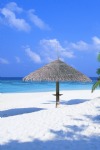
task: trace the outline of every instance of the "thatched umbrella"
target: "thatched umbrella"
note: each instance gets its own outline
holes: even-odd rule
[[[25,81],[55,81],[56,83],[56,94],[52,94],[56,96],[56,107],[58,106],[59,102],[59,96],[63,95],[59,93],[59,81],[72,81],[70,82],[75,81],[73,82],[77,81],[84,82],[89,82],[92,80],[86,76],[78,71],[72,67],[66,64],[62,61],[58,59],[59,60],[56,60],[50,63],[35,71],[31,73],[27,76],[22,79]]]

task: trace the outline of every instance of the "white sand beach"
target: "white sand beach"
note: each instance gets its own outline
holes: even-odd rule
[[[55,108],[55,98],[52,94],[56,92],[27,93],[16,93],[6,94],[0,93],[0,150],[81,150],[100,150],[100,91],[96,90],[93,94],[90,90],[74,90],[72,91],[61,91],[62,94],[59,108]]]

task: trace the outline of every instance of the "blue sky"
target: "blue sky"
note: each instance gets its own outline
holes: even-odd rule
[[[23,77],[33,71],[52,61],[56,59],[59,52],[60,58],[67,63],[88,76],[96,76],[96,70],[99,66],[99,63],[97,61],[97,55],[100,50],[100,0],[40,0],[42,1],[36,0],[16,0],[12,1],[8,0],[1,0],[0,3],[0,77],[7,77],[13,76],[17,77],[19,76]]]

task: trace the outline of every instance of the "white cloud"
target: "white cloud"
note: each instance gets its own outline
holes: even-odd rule
[[[76,57],[75,56],[73,52],[71,51],[67,51],[63,52],[63,57],[72,58]]]
[[[15,14],[11,11],[9,9],[3,8],[1,11],[1,12],[4,16],[6,20],[9,25],[18,29],[18,30],[29,31],[30,30],[30,26],[29,25],[24,19],[20,19],[16,18]]]
[[[100,38],[99,38],[96,36],[95,36],[92,38],[93,42],[94,49],[98,50],[99,52],[100,50]]]
[[[29,23],[31,23],[28,21],[30,21],[36,26],[41,29],[47,30],[51,29],[49,27],[39,16],[35,14],[35,10],[33,9],[31,9],[27,10],[27,11],[20,7],[14,2],[11,2],[7,4],[2,8],[0,8],[0,14],[1,14],[0,18],[0,22],[2,22],[4,24],[8,25],[12,27],[14,27],[19,30],[26,31],[30,31],[31,27]],[[26,14],[28,17],[26,22],[26,16],[25,18]]]
[[[24,48],[27,54],[33,61],[38,63],[39,62],[50,62],[59,58],[64,61],[66,57],[67,58],[73,58],[77,57],[76,54],[77,54],[76,51],[80,51],[81,53],[86,52],[84,53],[89,52],[100,52],[97,50],[100,50],[100,45],[99,40],[100,40],[99,38],[95,36],[95,39],[93,36],[92,41],[91,43],[85,42],[81,40],[81,41],[75,43],[71,42],[66,42],[68,43],[63,45],[56,39],[48,39],[50,40],[46,39],[40,40],[39,45],[39,54],[36,53],[32,51],[28,45],[27,45],[26,49],[24,46]],[[42,58],[44,59],[41,59]]]
[[[96,36],[95,35],[92,39],[94,44],[96,45],[100,45],[100,38],[99,38]]]
[[[21,62],[20,58],[16,56],[15,58],[17,63],[20,63]]]
[[[35,25],[39,28],[42,29],[50,29],[48,25],[44,23],[44,21],[38,17],[38,16],[34,14],[35,11],[33,9],[28,11],[28,15],[30,19],[34,24]]]
[[[79,50],[88,50],[89,48],[89,44],[87,44],[87,43],[83,41],[81,41],[74,43],[70,43],[70,48],[76,49]]]
[[[90,52],[96,50],[94,51],[98,51],[99,50],[100,52],[100,38],[96,37],[98,36],[93,36],[95,37],[92,37],[92,41],[90,43],[82,41],[83,40],[74,43],[72,42],[66,42],[66,47],[71,50],[74,51],[78,50],[81,51],[89,52],[90,50]]]
[[[61,58],[59,59],[64,59],[65,57],[70,58],[71,58],[75,57],[73,52],[60,44],[60,42],[56,39],[52,39],[48,40],[44,39],[40,41],[40,44],[42,48],[42,52],[41,55],[44,56],[47,61],[49,60],[50,61],[57,59],[59,57]]]
[[[30,26],[25,20],[21,18],[17,18],[16,13],[15,15],[15,10],[17,12],[21,12],[22,10],[22,8],[19,8],[16,3],[11,3],[7,4],[4,8],[0,9],[0,13],[3,15],[2,20],[3,22],[5,20],[6,23],[12,27],[14,27],[19,30],[28,31],[30,30]]]
[[[28,48],[25,48],[25,53],[26,51],[27,56],[29,56],[32,61],[36,63],[40,63],[41,61],[41,59],[39,55],[31,50],[30,47],[26,47]]]
[[[9,61],[7,59],[3,58],[0,57],[0,64],[9,64]]]
[[[11,2],[7,4],[6,7],[8,9],[14,12],[19,12],[20,13],[24,10],[22,8],[18,7],[18,6],[15,2]]]
[[[100,38],[96,37],[98,36],[93,36],[95,37],[92,37],[92,39],[91,43],[85,42],[82,40],[81,40],[77,42],[67,42],[65,46],[64,46],[56,39],[49,39],[51,40],[44,39],[40,41],[40,43],[42,51],[41,54],[43,58],[43,55],[46,61],[51,61],[57,59],[58,56],[61,57],[59,58],[64,60],[64,58],[72,58],[76,57],[75,55],[76,51],[87,52],[91,52],[100,51]]]

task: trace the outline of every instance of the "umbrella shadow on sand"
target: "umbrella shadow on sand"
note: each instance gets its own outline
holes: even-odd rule
[[[38,108],[32,107],[34,108],[19,108],[11,109],[0,111],[0,116],[1,118],[6,117],[14,116],[19,115],[30,113],[36,112],[44,109],[42,108]]]
[[[66,105],[75,105],[83,103],[89,101],[89,99],[72,99],[67,101],[63,100],[62,99],[61,104]]]
[[[91,99],[73,99],[69,100],[65,101],[67,100],[60,100],[60,104],[63,105],[75,105],[83,103],[89,101]],[[53,100],[50,101],[46,103],[42,103],[45,104],[52,104],[56,102]]]

